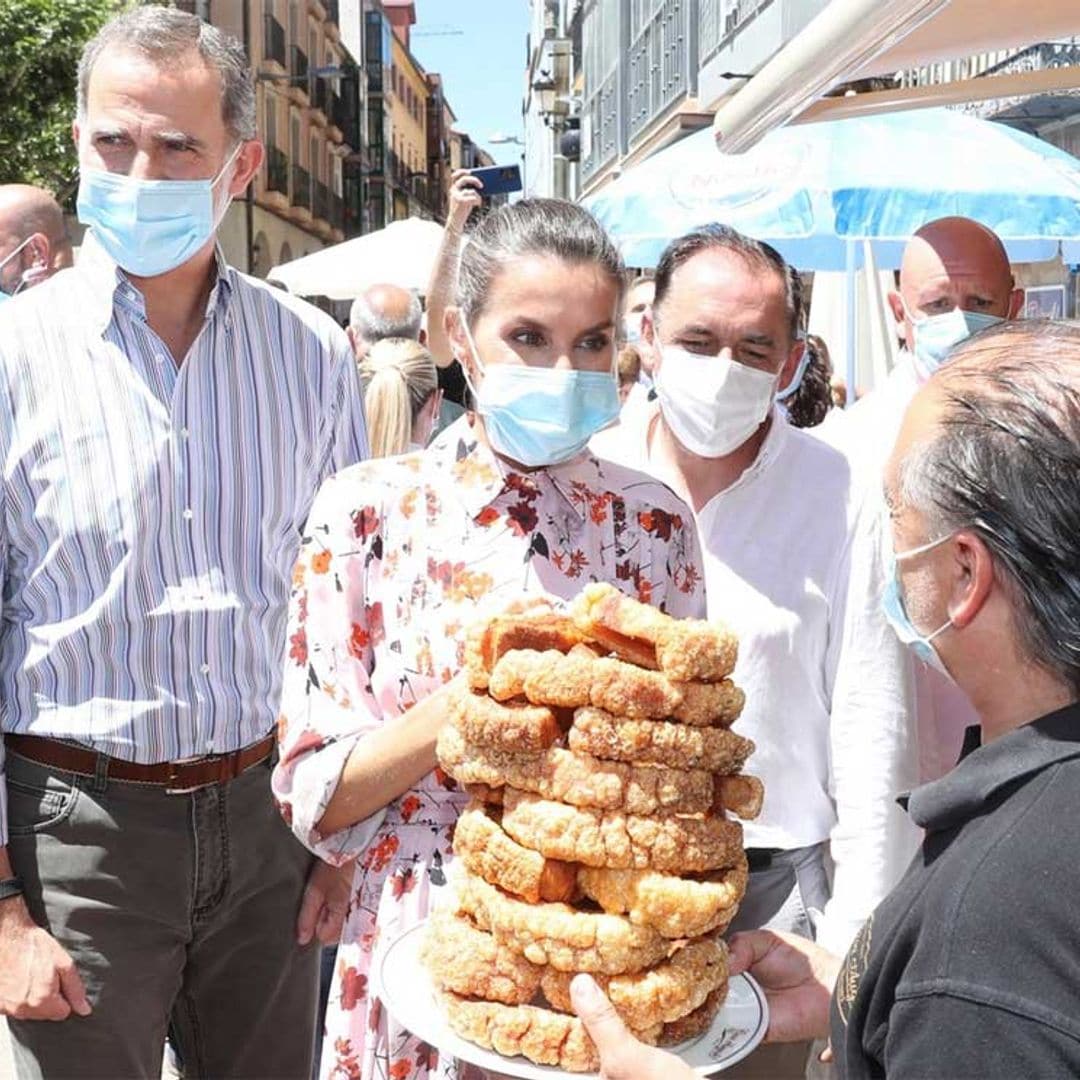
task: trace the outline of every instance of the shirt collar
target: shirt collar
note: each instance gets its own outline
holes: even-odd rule
[[[785,414],[778,404],[773,403],[770,426],[754,460],[733,483],[710,499],[707,506],[749,483],[766,472],[780,456],[790,438],[790,425]],[[642,429],[643,450],[642,469],[657,476],[657,472],[652,462],[650,442],[655,423],[661,419],[659,402],[653,400],[646,415]]]
[[[1011,784],[1029,779],[1054,764],[1080,755],[1080,701],[1016,729],[981,747],[973,736],[979,729],[968,729],[961,760],[948,774],[911,792],[906,798],[908,812],[917,825],[932,831],[951,828],[985,811],[1001,790]]]
[[[587,500],[582,497],[582,489],[595,490],[602,479],[602,470],[596,458],[586,451],[565,464],[526,472],[514,470],[478,438],[474,428],[475,414],[466,414],[441,433],[429,447],[429,455],[439,469],[447,471],[453,478],[452,490],[472,519],[476,519],[484,509],[506,492],[543,492],[553,489],[582,521],[587,511]]]
[[[91,296],[90,315],[96,328],[103,334],[111,321],[115,307],[120,306],[139,319],[146,320],[145,298],[94,237],[92,229],[88,229],[83,238],[76,267],[88,285]],[[230,270],[225,260],[220,244],[216,244],[214,252],[215,268],[215,280],[208,299],[205,316],[208,320],[220,309],[227,310],[233,287]]]

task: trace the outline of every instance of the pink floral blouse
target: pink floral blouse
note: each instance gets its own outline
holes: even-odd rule
[[[512,471],[477,441],[467,416],[443,433],[425,453],[358,464],[325,481],[311,510],[294,575],[279,731],[280,758],[272,783],[283,814],[300,840],[321,858],[336,864],[358,859],[327,1017],[321,1075],[402,1080],[432,1071],[452,1075],[434,1051],[392,1024],[369,984],[373,951],[427,915],[431,891],[444,883],[453,825],[464,801],[453,781],[437,769],[379,814],[324,838],[315,829],[337,785],[344,763],[360,740],[450,679],[463,664],[463,631],[476,617],[530,593],[572,599],[588,581],[604,580],[677,616],[704,616],[700,557],[690,511],[667,487],[645,476],[585,454],[565,465],[524,474]]]

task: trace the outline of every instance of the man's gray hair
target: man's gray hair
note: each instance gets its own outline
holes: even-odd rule
[[[1017,635],[1027,658],[1051,672],[1074,692],[1080,692],[1080,377],[1080,324],[1031,320],[1005,323],[982,332],[958,347],[933,381],[941,387],[945,400],[944,414],[934,436],[910,450],[900,467],[900,502],[925,514],[929,541],[965,529],[978,534],[991,552],[998,580],[1009,592]]]
[[[406,338],[418,341],[423,314],[420,299],[416,293],[412,292],[407,310],[395,317],[379,311],[372,307],[364,294],[356,298],[350,309],[349,322],[354,331],[370,346],[386,338]]]
[[[172,8],[153,5],[137,7],[110,20],[85,46],[78,66],[77,107],[79,119],[85,118],[89,83],[94,66],[104,51],[112,46],[141,53],[157,65],[164,67],[181,62],[192,49],[196,50],[207,65],[219,73],[222,85],[222,115],[227,130],[237,141],[257,138],[255,91],[250,67],[244,49],[236,39],[193,15]]]

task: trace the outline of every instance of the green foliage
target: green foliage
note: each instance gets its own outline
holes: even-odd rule
[[[117,0],[0,0],[0,183],[19,182],[37,184],[51,191],[70,208],[77,183],[77,158],[71,135],[71,124],[74,119],[78,60],[84,45],[113,13],[125,5]]]

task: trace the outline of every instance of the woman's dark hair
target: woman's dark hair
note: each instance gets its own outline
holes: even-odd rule
[[[808,428],[820,425],[833,405],[831,379],[833,371],[828,349],[824,341],[816,335],[806,335],[806,349],[810,359],[798,389],[786,402],[789,422],[795,427]]]

